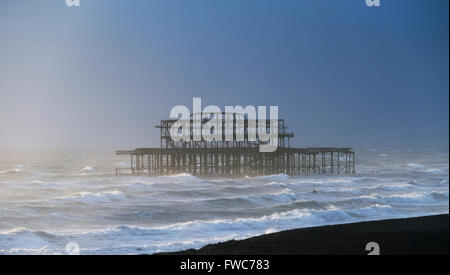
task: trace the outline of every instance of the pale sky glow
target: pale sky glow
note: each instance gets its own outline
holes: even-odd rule
[[[322,145],[417,145],[448,146],[449,57],[448,0],[406,0],[384,1],[381,8],[367,8],[362,0],[340,1],[291,0],[277,1],[214,1],[82,0],[80,8],[67,8],[63,0],[36,1],[32,0],[1,0],[0,5],[0,148],[68,148],[99,147],[119,149],[158,145],[159,130],[152,128],[162,119],[167,118],[172,107],[176,105],[192,106],[192,97],[202,97],[203,105],[252,105],[279,105],[279,116],[285,118],[296,135],[295,146]]]

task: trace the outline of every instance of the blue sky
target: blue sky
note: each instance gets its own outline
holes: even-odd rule
[[[447,146],[449,137],[449,57],[448,0],[383,0],[380,8],[368,8],[362,0],[287,0],[279,1],[257,0],[160,0],[82,0],[79,8],[68,8],[63,0],[1,0],[0,8],[0,148],[78,148],[99,147],[120,149],[159,145],[159,131],[153,128],[161,119],[167,118],[172,107],[179,104],[192,106],[192,97],[202,97],[204,105],[279,105],[279,115],[285,118],[296,137],[293,144],[297,146],[380,146],[385,145],[424,146]]]

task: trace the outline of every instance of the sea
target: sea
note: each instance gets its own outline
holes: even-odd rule
[[[6,152],[0,153],[0,254],[147,254],[176,251],[193,248],[198,249],[207,244],[239,239],[297,228],[449,213],[449,149],[374,147],[356,149],[356,174],[346,175],[314,175],[290,176],[282,174],[269,176],[233,178],[204,178],[186,174],[153,177],[145,176],[115,176],[114,167],[130,167],[129,158],[125,156],[115,156],[114,152],[62,151],[23,153]]]

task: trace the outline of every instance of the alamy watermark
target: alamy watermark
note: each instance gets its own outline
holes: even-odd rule
[[[80,0],[65,0],[66,5],[69,7],[79,7],[80,5]]]
[[[365,0],[367,6],[372,7],[380,7],[381,5],[380,0]]]
[[[381,5],[380,0],[365,0],[366,5],[370,7],[380,7]],[[66,5],[69,7],[79,7],[80,5],[80,0],[65,0]]]
[[[67,255],[80,255],[80,247],[78,243],[74,242],[69,242],[65,247],[65,251]]]
[[[381,5],[380,0],[365,0],[366,5],[370,7],[380,7]],[[80,0],[65,0],[66,5],[69,7],[79,7],[80,5]]]
[[[261,106],[256,107],[251,105],[245,107],[239,106],[225,106],[225,110],[223,113],[220,107],[212,105],[202,109],[201,102],[201,98],[193,98],[193,110],[192,114],[187,106],[174,106],[170,113],[170,119],[178,119],[171,125],[170,134],[172,140],[176,142],[181,141],[187,142],[194,141],[203,141],[210,142],[215,141],[219,142],[226,141],[241,141],[256,142],[259,146],[259,152],[274,152],[278,147],[278,106],[270,106],[269,111],[269,117],[267,117],[267,106]]]
[[[366,244],[365,250],[370,253],[366,254],[368,255],[380,255],[380,245],[376,242],[370,242]]]
[[[370,7],[380,7],[381,5],[380,0],[365,0],[366,5]],[[69,7],[79,7],[80,5],[80,0],[65,0],[66,5]]]

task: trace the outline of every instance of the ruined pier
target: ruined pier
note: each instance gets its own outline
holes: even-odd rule
[[[259,147],[260,141],[249,141],[247,137],[247,121],[244,128],[246,134],[244,141],[174,141],[170,135],[170,129],[175,120],[163,120],[156,127],[160,129],[160,148],[140,148],[133,150],[116,151],[116,155],[126,155],[130,157],[130,168],[116,168],[116,175],[128,174],[140,176],[155,176],[179,174],[184,173],[199,176],[224,176],[229,177],[270,175],[275,174],[300,175],[313,174],[348,174],[355,173],[355,153],[349,148],[316,147],[304,148],[291,148],[290,139],[294,137],[293,133],[286,132],[287,126],[281,118],[278,122],[278,149],[273,152],[260,152]]]

